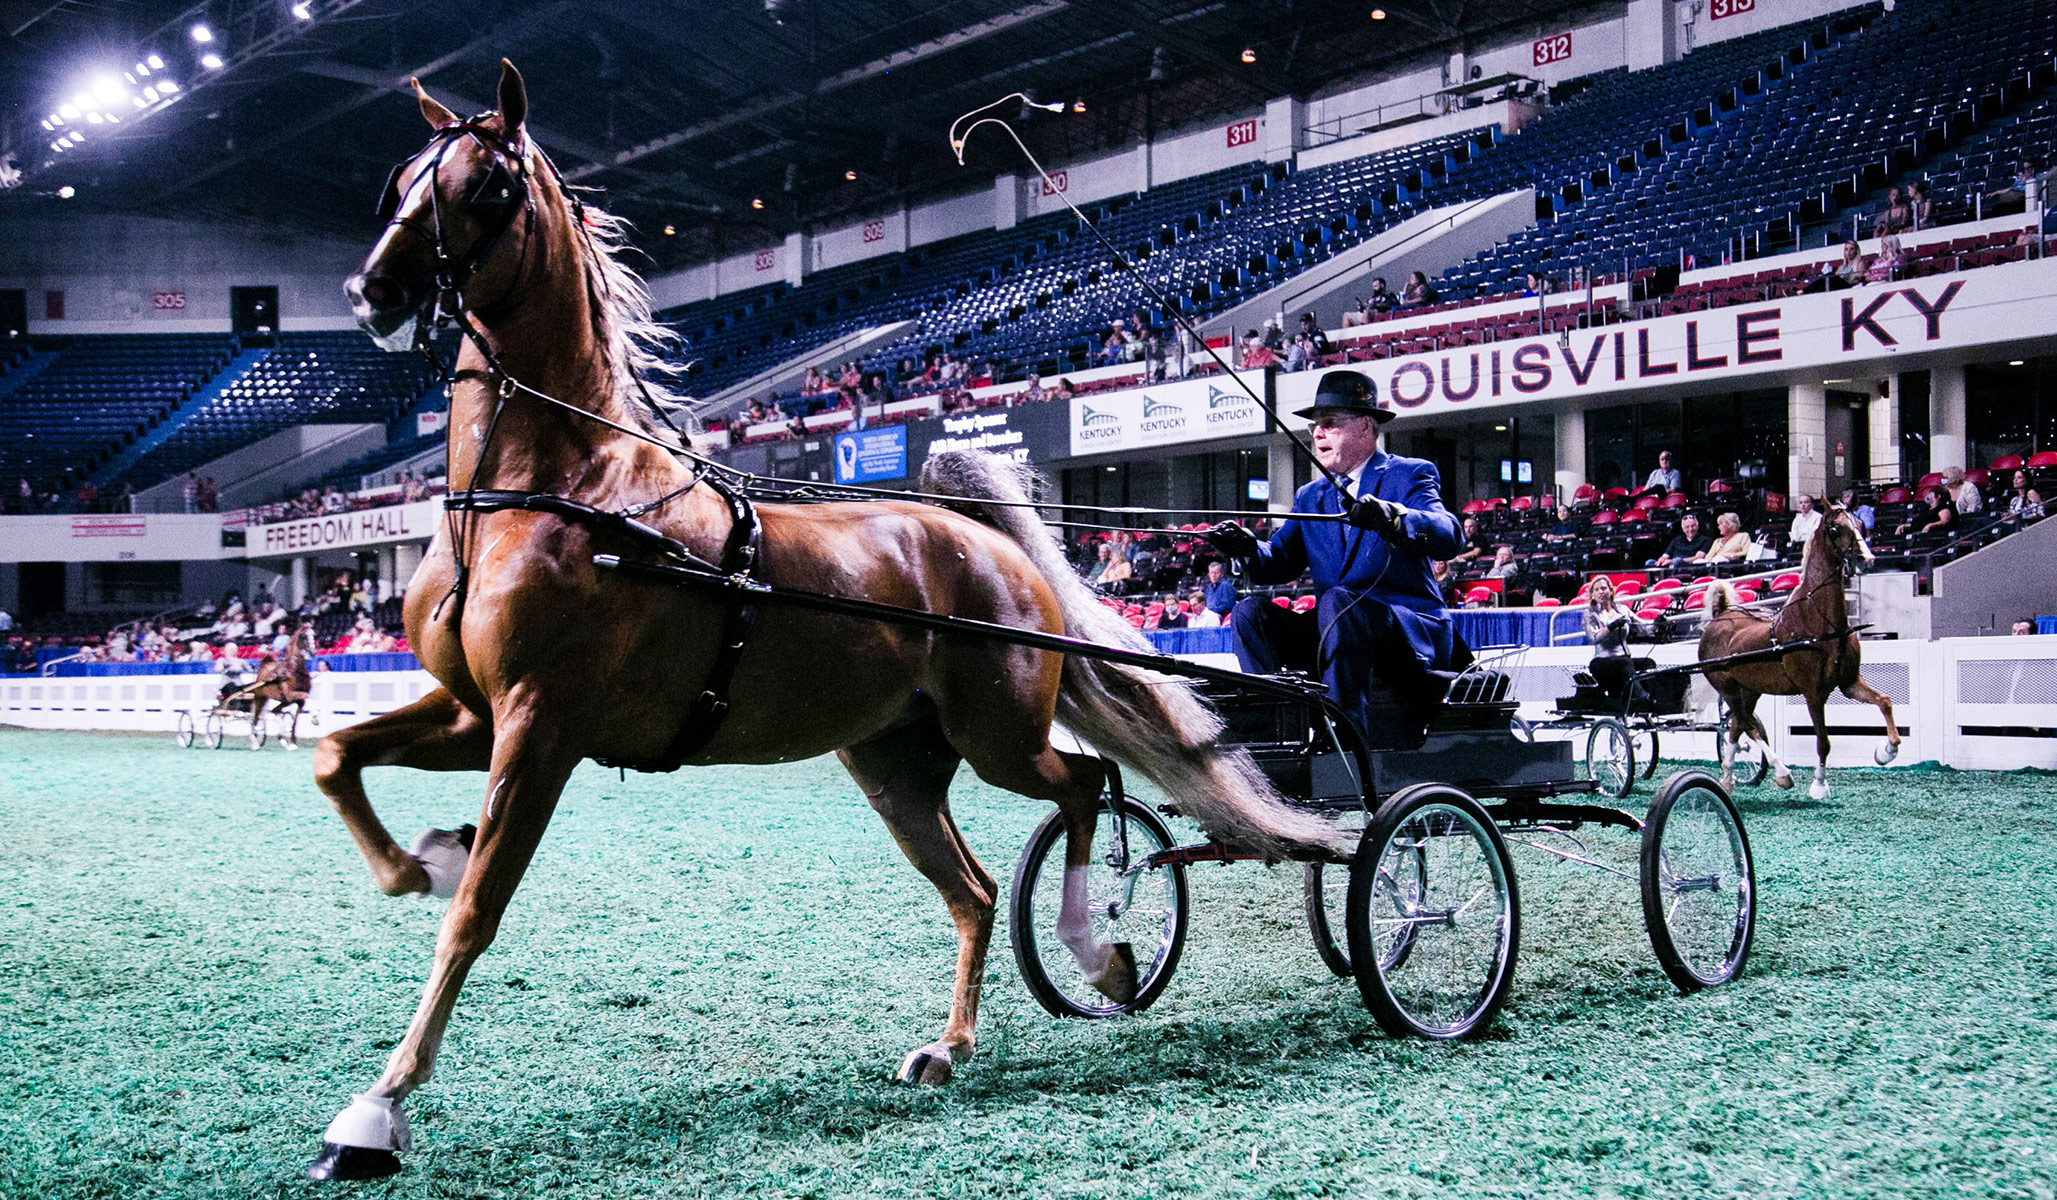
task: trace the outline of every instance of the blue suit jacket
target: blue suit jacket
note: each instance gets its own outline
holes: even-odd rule
[[[1431,562],[1455,556],[1464,546],[1460,522],[1442,505],[1438,472],[1429,461],[1388,454],[1381,449],[1366,465],[1359,487],[1362,494],[1399,504],[1407,510],[1400,521],[1401,545],[1395,546],[1376,534],[1343,523],[1288,520],[1247,565],[1247,576],[1255,583],[1285,583],[1309,572],[1320,592],[1339,586],[1365,593],[1393,607],[1417,652],[1426,661],[1435,663],[1448,655],[1449,621],[1445,601],[1433,579]],[[1337,487],[1319,479],[1297,491],[1292,512],[1341,513],[1346,506]]]

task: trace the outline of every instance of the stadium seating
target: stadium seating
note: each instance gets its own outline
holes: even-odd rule
[[[68,493],[120,449],[168,417],[235,354],[237,344],[227,334],[210,335],[141,335],[77,337],[53,344],[60,352],[57,358],[0,400],[0,474],[10,485],[23,476],[36,486]]]
[[[385,353],[356,331],[283,334],[264,360],[199,410],[187,416],[168,440],[147,452],[126,475],[141,489],[293,425],[312,423],[386,423],[406,412],[432,385],[436,373],[420,355]]]

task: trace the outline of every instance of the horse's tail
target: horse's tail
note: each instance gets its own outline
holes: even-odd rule
[[[1732,585],[1722,581],[1716,581],[1709,585],[1707,608],[1709,620],[1739,605],[1739,599]]]
[[[1286,805],[1246,752],[1220,744],[1223,722],[1185,679],[1080,655],[1066,655],[1057,703],[1057,718],[1082,740],[1148,778],[1212,836],[1277,858],[1342,848],[1334,824]],[[1053,534],[1033,508],[984,503],[950,506],[1006,534],[1022,547],[1061,601],[1066,635],[1105,645],[1148,652],[1154,648],[1119,615],[1100,603],[1065,559]],[[1021,503],[1030,500],[1038,479],[1031,468],[983,451],[955,451],[931,456],[921,474],[922,490],[930,493]]]

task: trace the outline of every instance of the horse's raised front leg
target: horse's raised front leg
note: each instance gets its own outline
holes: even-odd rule
[[[1882,766],[1894,761],[1900,749],[1901,736],[1897,726],[1890,697],[1868,684],[1860,675],[1853,682],[1842,689],[1844,696],[1861,703],[1868,703],[1878,707],[1884,718],[1887,734],[1886,740],[1874,750],[1874,761]]]
[[[493,747],[491,726],[458,703],[446,689],[439,688],[411,704],[324,737],[318,745],[313,762],[316,783],[334,805],[370,867],[380,892],[391,895],[453,890],[462,873],[467,833],[430,830],[417,840],[414,854],[400,849],[374,812],[362,787],[361,770],[370,765],[398,765],[433,771],[488,770]],[[444,885],[437,889],[423,858],[435,862]]]
[[[1826,692],[1819,694],[1807,694],[1806,702],[1815,731],[1818,763],[1809,791],[1810,797],[1816,801],[1827,799],[1830,793],[1827,762],[1830,751],[1830,747],[1825,710]]]
[[[401,1169],[395,1153],[411,1149],[411,1140],[400,1104],[404,1097],[430,1080],[440,1042],[470,967],[493,941],[503,915],[548,824],[564,784],[579,759],[556,746],[544,720],[508,722],[492,748],[487,797],[472,851],[455,897],[442,922],[427,986],[407,1031],[390,1056],[384,1072],[371,1089],[359,1095],[326,1127],[323,1152],[307,1169],[308,1177],[318,1180],[379,1177]]]
[[[961,760],[932,716],[838,752],[840,757],[909,860],[942,894],[956,928],[959,944],[951,1009],[941,1036],[907,1054],[894,1078],[903,1083],[942,1084],[951,1077],[953,1063],[974,1053],[978,998],[996,905],[997,883],[969,851],[948,810],[948,788]]]

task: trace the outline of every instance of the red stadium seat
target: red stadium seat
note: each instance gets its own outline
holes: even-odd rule
[[[1661,592],[1681,589],[1685,586],[1682,580],[1675,578],[1666,578],[1655,583],[1652,588],[1652,592]]]
[[[1639,522],[1647,522],[1649,518],[1647,508],[1638,506],[1620,514],[1619,520],[1624,523]]]
[[[1636,579],[1620,580],[1616,585],[1616,594],[1619,599],[1638,595],[1642,590],[1642,586]]]
[[[1932,488],[1939,486],[1943,483],[1943,475],[1938,472],[1931,472],[1924,475],[1917,481],[1916,488],[1917,493],[1925,493]]]
[[[1610,503],[1626,499],[1629,494],[1628,489],[1621,487],[1608,488],[1604,493],[1604,499]]]
[[[1717,577],[1712,575],[1702,575],[1691,580],[1691,586],[1695,588],[1700,588],[1715,582]]]
[[[1735,591],[1738,603],[1746,604],[1753,603],[1758,599],[1758,592],[1747,588],[1739,588]]]
[[[1617,514],[1610,510],[1602,510],[1594,515],[1591,521],[1591,525],[1613,525],[1619,518]]]
[[[1663,503],[1662,499],[1654,495],[1644,495],[1636,500],[1633,506],[1636,510],[1646,511],[1657,508]]]
[[[2057,451],[2044,451],[2035,454],[2030,457],[2025,465],[2030,468],[2037,469],[2057,467]]]
[[[1593,484],[1581,484],[1574,490],[1571,503],[1577,506],[1596,504],[1601,496],[1599,490]]]
[[[1711,495],[1729,493],[1732,489],[1732,485],[1725,478],[1716,478],[1708,482],[1706,489],[1707,493]]]
[[[1272,602],[1279,607],[1290,610],[1292,606],[1292,602],[1290,598],[1281,596],[1272,597]]]
[[[1774,577],[1769,589],[1775,593],[1792,591],[1801,584],[1801,576],[1796,573],[1784,573]]]
[[[2024,468],[2024,459],[2018,455],[2009,454],[1996,457],[1990,464],[1990,471],[1994,473],[2009,472]]]
[[[1701,589],[1690,594],[1685,601],[1685,608],[1690,609],[1705,608],[1708,602],[1709,592],[1705,589]]]
[[[1886,490],[1880,497],[1880,504],[1902,504],[1911,502],[1912,496],[1910,489],[1903,487],[1894,487]]]
[[[1534,508],[1535,502],[1531,497],[1523,496],[1514,499],[1511,504],[1511,510],[1517,512],[1529,512]]]
[[[1498,595],[1490,588],[1481,585],[1472,587],[1465,595],[1466,604],[1492,604]]]
[[[1667,611],[1671,602],[1667,599],[1652,599],[1645,601],[1637,613],[1639,619],[1647,621],[1661,615]]]
[[[1486,507],[1485,503],[1479,500],[1475,500],[1465,504],[1461,510],[1461,515],[1472,516],[1484,511]]]
[[[1555,598],[1546,596],[1539,598],[1534,601],[1534,607],[1539,608],[1555,608],[1561,606],[1561,601]]]
[[[1990,473],[1984,469],[1972,469],[1965,472],[1965,478],[1975,486],[1982,488],[1988,485],[1991,479]]]

